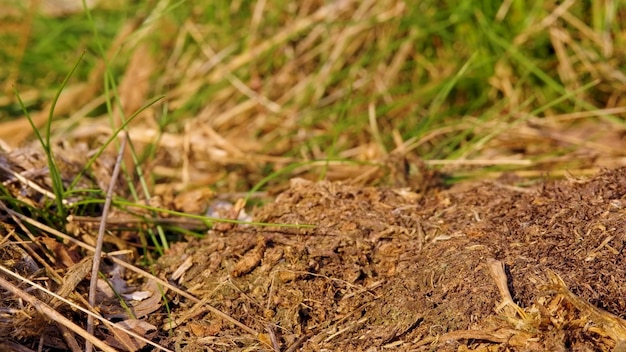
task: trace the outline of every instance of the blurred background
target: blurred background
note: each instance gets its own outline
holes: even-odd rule
[[[126,126],[138,160],[153,187],[172,187],[177,190],[209,186],[221,192],[247,191],[262,181],[280,188],[289,177],[324,178],[362,184],[388,184],[418,188],[426,169],[443,173],[448,184],[467,179],[495,178],[513,172],[526,181],[537,177],[592,174],[600,168],[625,165],[625,28],[626,4],[619,1],[420,1],[416,3],[392,0],[212,1],[24,1],[2,0],[0,14],[0,84],[0,137],[4,150],[36,144],[26,112],[39,129],[50,123],[51,138],[66,152],[97,149],[122,126]]]

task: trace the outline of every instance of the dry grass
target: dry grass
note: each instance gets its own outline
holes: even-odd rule
[[[157,206],[184,212],[185,206],[171,206],[187,190],[211,188],[218,194],[245,192],[262,183],[266,189],[283,187],[287,178],[347,180],[358,184],[405,183],[426,167],[447,173],[450,179],[497,177],[510,170],[529,178],[541,177],[549,170],[553,175],[586,174],[601,168],[625,164],[624,128],[626,79],[624,72],[626,7],[615,0],[589,4],[573,1],[527,4],[511,1],[480,6],[469,0],[451,4],[428,0],[417,5],[398,0],[366,1],[234,2],[210,6],[161,0],[139,5],[119,4],[94,9],[90,16],[75,14],[65,20],[65,31],[49,31],[62,25],[61,20],[38,14],[36,4],[1,15],[0,37],[7,43],[1,54],[6,63],[0,70],[4,95],[0,95],[0,163],[3,186],[2,201],[3,246],[13,272],[21,266],[43,267],[57,285],[64,283],[61,273],[76,263],[72,259],[60,260],[56,255],[74,255],[73,248],[56,251],[17,215],[24,214],[64,232],[67,220],[40,215],[55,212],[45,200],[55,196],[42,159],[29,165],[32,148],[32,129],[14,95],[15,87],[36,125],[42,128],[53,115],[52,138],[65,181],[72,180],[96,151],[139,111],[127,128],[132,152],[124,156],[128,183],[118,194],[138,202],[159,200]],[[78,185],[84,189],[108,187],[114,146],[87,173],[96,180]],[[83,49],[88,52],[55,106],[51,98]],[[43,332],[24,328],[34,312],[10,322],[24,330],[0,329],[28,341]],[[25,313],[14,309],[23,304],[15,296],[3,294],[2,303],[8,320]],[[158,243],[167,248],[163,233],[128,238],[145,249]],[[100,208],[75,206],[68,213],[90,216]],[[14,282],[1,285],[15,294],[26,291]],[[153,209],[135,212],[148,218],[156,216]],[[46,314],[46,306],[22,297]],[[52,35],[58,46],[46,42]],[[88,199],[97,193],[80,194]]]
[[[285,6],[261,2],[249,6],[237,3],[211,10],[185,5],[171,10],[163,0],[143,15],[129,18],[120,28],[98,63],[92,64],[86,80],[68,86],[55,110],[55,135],[73,143],[86,142],[96,147],[121,121],[154,97],[163,95],[166,99],[141,114],[131,126],[129,135],[139,151],[156,149],[145,163],[155,178],[181,189],[209,185],[224,191],[246,191],[263,177],[292,163],[325,160],[373,162],[381,166],[389,153],[414,154],[428,160],[454,159],[459,161],[443,168],[447,173],[466,169],[468,159],[492,160],[506,169],[550,170],[566,168],[571,170],[621,164],[622,98],[626,77],[619,71],[621,40],[619,21],[622,9],[612,2],[591,12],[571,1],[555,6],[521,8],[504,4],[494,14],[478,7],[467,13],[452,9],[425,2],[420,9],[400,1],[366,2],[341,1],[327,4],[311,1]],[[364,172],[364,165],[345,162],[297,169],[304,175],[349,179]],[[22,144],[29,129],[22,118],[4,124],[1,137],[11,146]],[[31,109],[36,122],[43,124],[49,114],[45,105],[40,115]],[[97,118],[106,100],[111,102],[112,114]],[[114,80],[109,93],[103,91],[103,81],[108,74]],[[14,55],[18,62],[26,49],[21,43]],[[8,74],[19,80],[18,64]],[[24,95],[30,89],[19,83],[18,90]]]

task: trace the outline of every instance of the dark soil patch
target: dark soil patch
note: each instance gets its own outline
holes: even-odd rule
[[[167,279],[185,262],[192,264],[176,284],[261,334],[258,338],[206,311],[184,317],[193,304],[173,297],[172,316],[181,320],[170,336],[171,345],[184,351],[207,350],[293,350],[313,351],[442,350],[588,350],[599,351],[612,350],[618,341],[626,340],[626,274],[625,246],[626,169],[617,169],[588,180],[549,181],[532,189],[517,188],[505,180],[417,194],[398,189],[356,187],[338,183],[293,180],[290,188],[257,213],[256,219],[263,222],[316,225],[302,229],[237,227],[226,232],[211,231],[204,239],[178,244],[163,258],[156,269]],[[503,265],[503,276],[514,303],[502,304],[505,296],[496,284],[498,277],[491,268]],[[165,314],[157,325],[165,323]]]

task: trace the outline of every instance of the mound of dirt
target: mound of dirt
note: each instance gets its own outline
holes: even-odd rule
[[[314,225],[300,228],[239,226],[227,231],[210,231],[205,238],[175,245],[154,269],[163,276],[258,333],[256,337],[202,307],[174,297],[170,315],[156,322],[166,328],[173,317],[177,328],[171,330],[170,344],[183,351],[207,350],[355,351],[400,350],[492,350],[503,347],[512,350],[612,350],[626,339],[626,261],[623,254],[625,245],[626,169],[616,169],[587,180],[548,181],[532,189],[515,187],[504,180],[417,194],[403,189],[365,188],[336,183],[293,180],[290,188],[257,212],[256,220],[268,223]]]

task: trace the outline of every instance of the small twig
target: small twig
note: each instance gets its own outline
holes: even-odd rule
[[[124,225],[129,226],[133,225],[149,223],[171,225],[188,226],[188,227],[205,225],[205,223],[199,219],[186,218],[182,217],[164,218],[151,218],[147,217],[141,218],[138,216],[137,218],[121,219],[114,219],[110,218],[105,220],[107,225],[124,226]],[[66,219],[71,222],[86,223],[100,223],[104,220],[102,216],[93,217],[87,216],[71,215]]]
[[[124,133],[121,137],[121,142],[115,166],[112,175],[110,184],[107,192],[102,215],[102,220],[100,224],[93,260],[89,292],[89,304],[94,308],[96,304],[96,297],[98,274],[100,265],[104,235],[106,228],[106,221],[112,201],[113,193],[119,174],[127,139],[127,135]],[[87,331],[93,335],[94,330],[94,318],[89,314],[87,324]],[[92,348],[91,344],[87,340],[84,351],[89,352]]]
[[[311,335],[305,334],[296,340],[285,352],[293,352],[297,350],[303,343],[311,337]]]
[[[58,322],[56,322],[56,324],[61,333],[61,335],[66,343],[69,349],[73,352],[79,352],[82,350],[76,339],[72,333],[71,334],[71,329],[68,328]],[[43,346],[43,343],[39,345]]]
[[[271,344],[272,342],[272,347],[275,352],[280,352],[280,347],[277,336],[273,329],[271,325],[267,325],[269,326],[266,326],[266,331],[267,331],[270,338]]]
[[[35,182],[28,179],[19,173],[12,170],[0,164],[0,169],[6,172],[12,176],[21,183],[33,189],[43,195],[53,200],[56,200],[56,196],[54,193],[47,190],[40,186]],[[63,199],[62,202],[66,205],[71,204],[67,200]],[[6,185],[9,181],[5,181],[2,185]]]
[[[505,165],[532,166],[534,161],[526,159],[475,159],[469,160],[465,159],[459,160],[425,160],[424,163],[430,166],[445,166],[449,165],[460,166],[482,166]]]
[[[512,318],[515,317],[516,313],[523,319],[527,319],[526,312],[514,302],[512,297],[508,288],[507,279],[504,268],[504,264],[501,262],[492,258],[487,259],[487,264],[490,270],[491,275],[495,282],[502,299],[502,302],[497,306],[496,311],[499,312],[503,311],[508,316]]]

